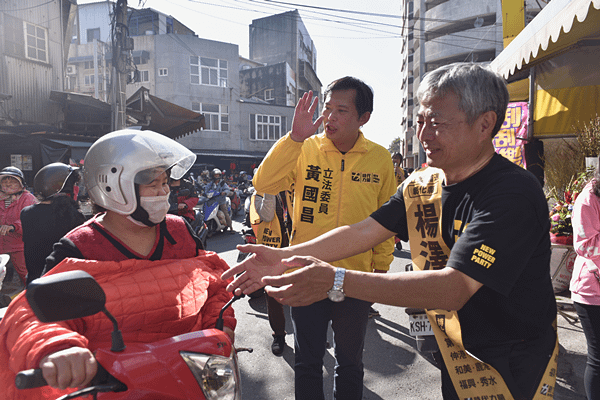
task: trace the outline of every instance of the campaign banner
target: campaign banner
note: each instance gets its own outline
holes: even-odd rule
[[[508,105],[504,122],[500,130],[493,140],[494,147],[497,153],[503,156],[521,167],[526,168],[524,145],[527,141],[519,139],[526,139],[528,134],[528,117],[529,111],[527,102],[515,102]]]

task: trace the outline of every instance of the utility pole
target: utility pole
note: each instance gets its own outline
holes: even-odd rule
[[[127,23],[127,0],[117,0],[115,7],[115,25],[113,29],[112,48],[113,52],[112,56],[113,64],[112,89],[112,130],[118,130],[126,127],[126,90],[128,67],[128,61],[127,52],[133,49],[133,40],[129,37]]]

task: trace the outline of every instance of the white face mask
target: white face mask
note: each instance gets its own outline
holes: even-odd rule
[[[149,215],[149,219],[152,223],[157,224],[163,221],[167,214],[170,207],[169,200],[169,194],[162,196],[146,196],[140,197],[140,207],[144,209]],[[141,222],[136,220],[129,216],[128,219],[140,226],[147,226]]]

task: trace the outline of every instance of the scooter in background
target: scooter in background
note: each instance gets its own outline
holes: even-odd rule
[[[111,348],[100,348],[96,350],[95,357],[98,363],[98,372],[89,386],[64,397],[71,398],[93,395],[93,398],[130,399],[200,399],[213,400],[220,399],[241,400],[241,384],[237,356],[238,351],[252,351],[252,349],[235,349],[228,336],[223,331],[223,312],[240,297],[235,296],[222,308],[215,328],[183,334],[172,338],[145,344],[125,344],[116,320],[105,307],[106,299],[104,291],[91,275],[83,271],[69,271],[40,278],[31,282],[25,295],[36,316],[43,322],[53,322],[79,318],[102,312],[113,322]],[[39,387],[47,385],[39,368],[20,372],[15,378],[16,388],[23,389]],[[72,307],[75,298],[78,307]]]
[[[241,191],[234,187],[232,187],[231,195],[229,196],[228,196],[231,202],[231,207],[232,213],[231,211],[232,216],[236,216],[239,213],[243,206],[240,195]]]
[[[251,229],[250,214],[251,198],[255,191],[254,187],[250,186],[248,189],[249,194],[246,198],[244,202],[244,225]]]
[[[208,229],[207,235],[209,238],[217,232],[224,231],[227,227],[224,214],[220,209],[218,202],[214,199],[221,194],[219,191],[210,191],[205,196],[206,200],[200,199],[198,204],[203,200],[203,205],[204,221]],[[226,195],[227,206],[228,212],[231,218],[231,200]]]

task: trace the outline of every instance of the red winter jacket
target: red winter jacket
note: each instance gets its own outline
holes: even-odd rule
[[[214,252],[202,252],[198,257],[187,259],[151,261],[133,259],[119,262],[83,260],[68,258],[52,269],[47,275],[72,270],[85,270],[97,280],[106,293],[106,308],[118,321],[125,343],[149,343],[185,333],[214,327],[221,308],[232,296],[225,289],[227,282],[221,280],[220,276],[229,266]],[[22,293],[12,301],[0,326],[0,399],[55,399],[73,390],[62,391],[46,387],[37,389],[17,390],[14,384],[15,375],[19,371],[38,367],[42,358],[51,353],[74,346],[86,347],[93,351],[100,347],[110,347],[112,322],[102,313],[79,319],[54,323],[42,323],[36,318]],[[225,313],[224,326],[234,329],[236,324],[233,309],[229,308]]]
[[[0,225],[11,225],[15,226],[15,230],[9,233],[5,236],[0,236],[0,253],[17,252],[25,250],[22,238],[23,233],[20,218],[20,214],[22,209],[30,205],[36,204],[38,202],[34,195],[26,190],[25,189],[18,199],[11,203],[7,209],[5,206],[4,201],[0,201]]]

